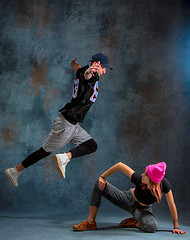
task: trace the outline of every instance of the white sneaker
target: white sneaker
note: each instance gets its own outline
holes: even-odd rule
[[[18,172],[15,166],[14,168],[10,168],[5,170],[5,172],[9,179],[13,185],[13,186],[18,187],[18,180],[17,180],[21,172]]]
[[[65,178],[65,170],[67,163],[71,160],[67,157],[66,153],[62,154],[56,154],[54,157],[54,161],[55,159],[57,171],[60,176],[60,177]]]

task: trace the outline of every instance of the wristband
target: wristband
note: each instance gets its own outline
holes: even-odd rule
[[[101,176],[99,177],[103,178],[105,181],[105,177]]]
[[[179,227],[175,227],[172,229],[179,229]]]

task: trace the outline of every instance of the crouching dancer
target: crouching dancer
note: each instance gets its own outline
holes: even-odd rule
[[[173,229],[173,233],[182,234],[187,233],[179,229],[178,220],[178,216],[176,206],[174,201],[170,183],[166,178],[164,178],[166,167],[165,161],[155,164],[147,166],[144,173],[142,175],[137,173],[129,167],[120,162],[113,166],[101,175],[98,180],[95,184],[92,194],[90,205],[90,210],[88,219],[84,221],[77,225],[73,225],[73,229],[78,231],[97,230],[95,219],[101,202],[102,196],[106,198],[111,202],[121,208],[127,211],[133,215],[133,217],[128,219],[123,220],[119,225],[121,227],[135,227],[145,232],[155,232],[157,228],[157,223],[155,218],[152,213],[151,206],[156,200],[159,204],[163,193],[164,193],[170,210],[173,221],[174,228]],[[135,185],[135,187],[127,191],[121,191],[106,181],[106,178],[112,174],[119,171],[121,171],[128,176]]]

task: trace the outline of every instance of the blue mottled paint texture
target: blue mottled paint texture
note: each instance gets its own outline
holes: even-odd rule
[[[0,210],[23,210],[56,209],[75,211],[83,210],[88,207],[92,185],[101,173],[117,162],[122,161],[138,171],[143,172],[146,165],[160,161],[165,161],[168,166],[167,177],[172,183],[177,206],[182,211],[189,211],[189,191],[185,190],[189,188],[190,176],[189,151],[190,115],[190,93],[188,72],[184,61],[187,57],[189,35],[186,31],[190,25],[187,2],[178,0],[173,1],[155,0],[148,1],[132,0],[121,1],[105,0],[101,1],[73,0],[58,1],[30,0],[7,1],[1,0],[1,17],[0,40],[1,44],[0,65],[0,166]],[[101,78],[99,95],[95,104],[88,113],[82,126],[92,135],[99,145],[98,151],[91,155],[74,159],[68,164],[65,180],[60,179],[57,173],[51,156],[22,172],[17,190],[11,185],[4,173],[4,169],[18,164],[28,155],[42,145],[51,128],[59,110],[71,99],[73,82],[75,75],[69,64],[76,56],[81,65],[89,64],[90,57],[96,52],[103,52],[109,56],[110,64],[115,68]],[[108,180],[121,189],[127,189],[131,187],[129,180],[120,173],[111,176]],[[70,144],[59,151],[66,151],[70,149]],[[104,202],[104,207],[113,208],[108,203]],[[164,202],[162,210],[166,209]]]

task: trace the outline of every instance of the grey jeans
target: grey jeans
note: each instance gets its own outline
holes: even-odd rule
[[[157,228],[157,223],[155,218],[152,212],[151,206],[143,206],[136,201],[133,196],[131,192],[131,189],[127,191],[122,191],[118,189],[109,183],[104,189],[103,191],[100,190],[98,186],[98,181],[96,181],[96,182],[93,189],[90,205],[92,206],[99,207],[101,202],[102,196],[104,197],[117,206],[127,211],[132,214],[139,223],[140,225],[140,229],[145,232],[155,232]]]

